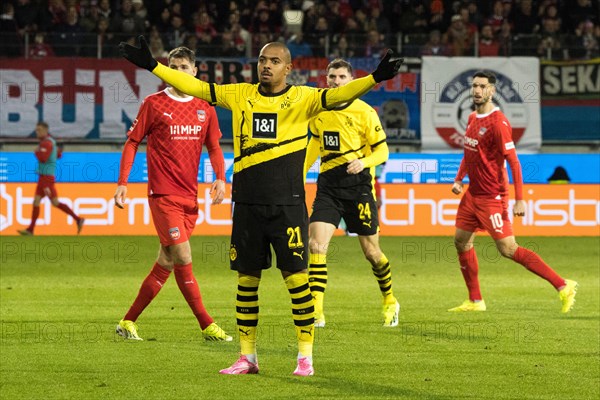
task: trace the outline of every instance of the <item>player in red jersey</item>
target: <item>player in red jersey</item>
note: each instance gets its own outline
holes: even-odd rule
[[[127,192],[127,181],[139,144],[147,137],[148,191],[150,209],[160,241],[159,255],[150,273],[143,282],[135,300],[115,330],[118,334],[128,339],[141,340],[137,332],[136,320],[157,294],[173,271],[179,288],[199,322],[205,340],[231,341],[232,337],[228,335],[216,324],[203,306],[200,290],[192,270],[192,259],[189,239],[198,219],[197,181],[202,144],[206,145],[216,178],[211,187],[213,205],[223,202],[225,190],[225,166],[223,154],[219,144],[221,134],[215,110],[205,101],[187,95],[172,87],[162,91],[146,97],[129,131],[122,155],[118,185],[114,198],[116,207],[123,208]],[[169,52],[168,63],[170,68],[196,76],[195,53],[184,47],[179,47]]]
[[[547,281],[558,291],[562,304],[562,313],[568,312],[574,304],[577,287],[577,282],[562,278],[534,252],[520,246],[516,243],[508,213],[509,180],[505,162],[510,166],[513,176],[516,200],[513,209],[513,215],[517,217],[524,216],[526,211],[522,191],[522,174],[512,137],[512,129],[506,117],[492,101],[495,91],[496,77],[492,72],[478,71],[473,75],[472,93],[475,110],[469,117],[464,144],[464,156],[451,191],[458,195],[463,191],[463,178],[468,174],[470,181],[469,186],[461,200],[456,219],[455,245],[457,249],[461,270],[469,292],[469,299],[459,306],[447,310],[452,312],[475,311],[486,311],[486,306],[480,292],[478,277],[478,262],[473,243],[476,231],[485,230],[492,236],[501,255],[513,260]]]
[[[68,205],[59,201],[55,185],[56,160],[62,156],[62,151],[56,144],[55,140],[49,133],[49,125],[42,121],[37,123],[35,131],[37,137],[40,142],[34,154],[38,160],[37,172],[39,176],[38,182],[33,203],[33,207],[30,225],[26,229],[17,231],[22,235],[27,236],[33,235],[35,226],[40,213],[40,204],[42,199],[48,195],[53,206],[58,208],[75,219],[77,226],[77,235],[81,232],[85,219],[78,216],[73,211]]]

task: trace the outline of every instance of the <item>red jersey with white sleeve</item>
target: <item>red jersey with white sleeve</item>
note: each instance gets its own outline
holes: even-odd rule
[[[118,184],[126,185],[139,143],[147,136],[148,195],[175,195],[187,197],[197,196],[199,162],[203,144],[206,144],[210,160],[217,179],[225,181],[225,168],[223,154],[219,144],[221,134],[215,110],[209,103],[191,96],[180,98],[173,95],[166,89],[148,96],[144,99],[137,116],[127,134],[128,138],[122,154]]]
[[[464,157],[456,179],[461,181],[465,174],[469,176],[470,182],[468,189],[472,196],[494,198],[499,195],[504,196],[508,194],[509,186],[508,174],[506,169],[505,160],[509,163],[513,176],[517,201],[522,199],[522,179],[521,170],[512,136],[512,129],[508,120],[499,108],[495,108],[487,114],[478,114],[474,112],[469,116],[464,143]]]

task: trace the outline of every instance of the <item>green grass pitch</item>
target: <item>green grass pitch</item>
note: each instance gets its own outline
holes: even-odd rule
[[[520,238],[520,244],[537,251],[561,275],[579,281],[580,287],[573,312],[561,315],[559,298],[551,286],[515,263],[500,258],[488,237],[477,239],[482,292],[489,309],[486,313],[458,314],[445,312],[467,297],[450,238],[381,238],[382,247],[392,264],[395,294],[403,305],[398,328],[382,328],[380,318],[381,295],[355,237],[334,237],[329,256],[329,284],[325,301],[327,328],[317,331],[314,358],[316,376],[306,378],[294,377],[296,347],[288,293],[276,268],[264,272],[260,290],[259,376],[219,376],[218,371],[235,361],[239,349],[236,336],[231,343],[204,343],[196,322],[172,277],[138,321],[142,342],[125,342],[114,334],[115,325],[128,309],[157,254],[158,243],[155,237],[0,237],[0,316],[1,322],[0,371],[0,399],[111,399],[120,398],[143,399],[355,399],[598,399],[600,395],[600,325],[599,238]],[[235,335],[236,274],[228,269],[228,237],[193,237],[194,268],[208,310],[227,331]]]

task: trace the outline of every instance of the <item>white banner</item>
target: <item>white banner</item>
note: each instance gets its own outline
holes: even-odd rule
[[[470,91],[472,76],[477,70],[491,70],[497,77],[495,101],[511,123],[513,130],[513,138],[519,150],[538,151],[541,145],[540,93],[539,70],[539,59],[534,57],[490,57],[482,58],[460,57],[423,57],[421,92],[421,128],[422,150],[446,151],[450,149],[462,149],[468,117],[471,112],[472,101]]]

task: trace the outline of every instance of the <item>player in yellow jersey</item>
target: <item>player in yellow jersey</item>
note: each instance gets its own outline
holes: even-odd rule
[[[385,133],[375,110],[363,101],[358,99],[321,112],[310,121],[309,127],[312,134],[307,151],[305,171],[309,169],[320,155],[321,161],[317,193],[310,218],[309,233],[309,281],[315,309],[315,327],[325,327],[325,319],[323,310],[324,294],[327,284],[327,250],[332,236],[341,219],[345,220],[348,231],[357,234],[363,253],[372,266],[372,270],[383,297],[383,327],[394,327],[398,325],[399,304],[392,291],[392,277],[389,262],[379,245],[379,225],[374,186],[375,166],[387,161],[389,154]],[[353,71],[350,63],[341,59],[331,61],[326,70],[328,87],[336,88],[347,84],[353,80]]]
[[[232,195],[234,204],[230,254],[231,269],[238,271],[238,286],[236,302],[236,315],[242,355],[231,367],[221,370],[222,374],[255,374],[259,371],[256,352],[256,341],[259,309],[258,291],[262,270],[271,267],[271,245],[275,251],[277,262],[291,297],[293,318],[298,342],[298,354],[295,375],[306,376],[314,374],[312,355],[314,335],[314,308],[308,282],[307,266],[308,218],[305,203],[303,172],[307,141],[308,121],[322,110],[350,101],[367,92],[379,82],[393,77],[398,71],[403,59],[391,60],[391,51],[384,57],[372,75],[359,79],[341,88],[328,90],[287,84],[286,77],[292,71],[291,56],[285,44],[273,42],[266,45],[261,49],[257,65],[259,83],[218,84],[205,82],[165,66],[153,59],[144,38],[140,36],[140,48],[123,43],[119,45],[120,53],[131,62],[150,71],[180,91],[195,96],[232,111],[234,151],[234,169]]]

